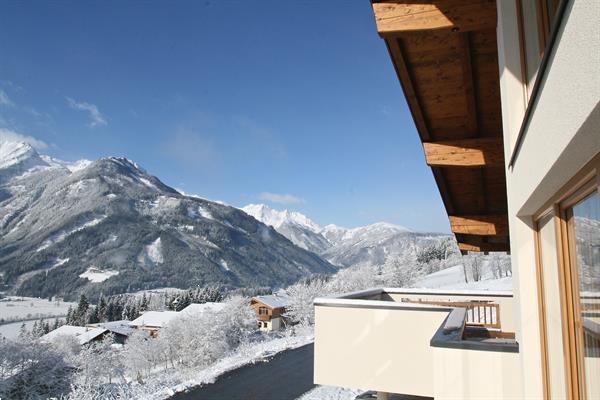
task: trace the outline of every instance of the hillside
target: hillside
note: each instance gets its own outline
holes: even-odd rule
[[[263,224],[236,208],[202,199],[183,195],[146,172],[134,162],[124,158],[107,157],[91,162],[65,163],[40,155],[28,144],[0,143],[0,269],[2,283],[14,293],[38,296],[60,295],[73,298],[77,293],[96,294],[110,294],[159,287],[189,287],[198,285],[217,284],[234,287],[253,286],[285,286],[313,273],[331,273],[334,267],[315,254],[296,246],[274,229]]]

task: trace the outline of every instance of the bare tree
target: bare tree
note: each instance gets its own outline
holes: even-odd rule
[[[482,261],[480,255],[472,255],[470,258],[470,270],[473,281],[477,282],[481,280],[482,279],[483,271],[483,259]]]

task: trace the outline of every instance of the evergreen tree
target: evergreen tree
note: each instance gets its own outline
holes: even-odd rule
[[[86,324],[87,314],[89,306],[89,302],[84,294],[81,294],[79,302],[77,308],[75,312],[74,325],[84,326]]]
[[[113,300],[109,300],[109,301],[106,306],[105,317],[107,322],[108,321],[113,321],[118,319],[119,317],[117,316],[121,313],[116,312],[115,307]]]
[[[87,323],[93,324],[91,323],[96,323],[100,322],[98,314],[98,306],[96,307],[89,307],[91,308],[88,313],[88,316]]]
[[[49,333],[51,329],[50,330],[50,325],[48,321],[47,321],[45,322],[44,322],[43,326],[43,330],[44,334],[45,334]]]
[[[101,295],[98,303],[97,310],[97,317],[99,322],[105,322],[108,320],[107,309],[108,308],[107,303],[103,295]]]
[[[18,336],[21,342],[24,342],[28,336],[27,328],[25,323],[22,323],[19,332],[19,336]]]
[[[73,310],[71,306],[69,306],[66,317],[66,324],[69,325],[73,325]]]
[[[146,293],[144,293],[141,300],[139,307],[139,311],[142,312],[144,312],[148,310],[148,299],[146,295]]]

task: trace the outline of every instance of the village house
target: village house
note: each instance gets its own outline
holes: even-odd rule
[[[218,312],[224,307],[224,303],[210,302],[199,304],[194,303],[189,305],[181,311],[149,311],[145,312],[139,317],[128,323],[131,327],[148,332],[151,337],[157,337],[160,330],[176,318],[200,318],[204,313]]]
[[[40,339],[40,341],[46,343],[54,343],[62,337],[72,337],[82,346],[101,340],[109,333],[108,329],[101,327],[84,327],[67,325],[63,325],[58,328],[44,335]]]
[[[130,325],[131,321],[125,320],[117,320],[119,321],[101,322],[103,323],[88,324],[87,327],[96,328],[102,328],[106,329],[111,335],[112,333],[115,343],[120,344],[124,344],[130,335],[135,331],[134,327]]]
[[[180,315],[179,312],[173,311],[146,311],[141,316],[130,322],[130,326],[134,327],[136,329],[146,331],[152,337],[156,337],[160,329],[164,328],[168,323]]]
[[[251,299],[250,306],[256,311],[258,322],[258,328],[262,331],[276,331],[285,327],[288,322],[285,316],[286,309],[289,305],[290,300],[288,297],[281,295],[264,295],[262,296],[256,296]]]

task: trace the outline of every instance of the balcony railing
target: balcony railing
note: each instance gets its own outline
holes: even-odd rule
[[[449,301],[413,300],[407,299],[403,302],[423,304],[437,305],[451,307],[458,307],[466,309],[466,318],[465,325],[468,326],[489,328],[496,329],[500,329],[500,305],[489,301],[477,301],[463,302],[459,301],[453,302]]]
[[[518,345],[514,338],[515,322],[511,292],[488,292],[397,289],[375,289],[315,300],[315,383],[400,394],[441,398],[489,398],[516,395],[520,386]]]

